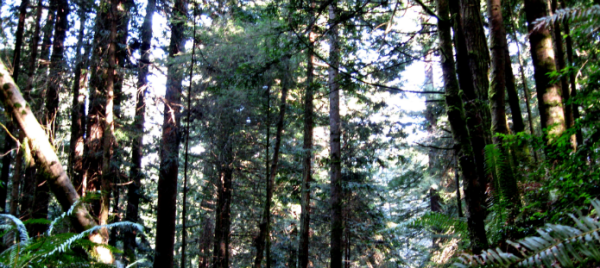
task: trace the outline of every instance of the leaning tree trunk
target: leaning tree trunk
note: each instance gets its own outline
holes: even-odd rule
[[[33,159],[36,163],[39,173],[45,177],[58,202],[64,211],[68,210],[79,200],[79,196],[76,191],[61,164],[45,132],[33,114],[29,105],[22,96],[20,91],[14,81],[10,76],[3,62],[0,60],[0,85],[2,85],[2,90],[0,90],[0,98],[7,112],[11,114],[20,128],[24,133],[28,140],[28,145],[32,150],[32,155]],[[82,231],[96,226],[96,223],[87,210],[85,206],[79,205],[74,210],[72,217],[74,226],[77,231]],[[89,239],[97,243],[97,234],[91,234]],[[112,257],[111,251],[101,251],[107,254]],[[102,257],[101,260],[107,260]]]
[[[533,62],[539,112],[541,120],[541,128],[548,130],[543,135],[544,141],[551,147],[555,147],[558,138],[566,131],[560,84],[551,80],[547,73],[557,72],[554,56],[550,31],[546,28],[540,29],[534,31],[534,23],[536,19],[546,16],[548,8],[546,0],[525,0],[525,10],[528,23],[530,46],[531,54]],[[560,158],[553,154],[551,150],[546,150],[546,154],[549,160],[554,161]]]
[[[467,127],[466,114],[463,107],[461,97],[459,93],[459,85],[457,79],[453,54],[451,36],[451,20],[449,16],[449,5],[448,0],[437,0],[438,14],[441,19],[438,22],[438,27],[440,43],[440,51],[445,91],[445,97],[447,108],[448,119],[452,129],[453,137],[458,149],[458,162],[462,171],[468,215],[467,221],[469,236],[471,243],[471,248],[474,253],[479,253],[483,249],[488,247],[484,221],[486,212],[484,203],[485,179],[480,177],[480,173],[476,164],[476,159],[471,142],[472,138]]]
[[[142,171],[143,145],[143,138],[145,118],[145,97],[148,87],[148,83],[147,78],[150,72],[150,58],[152,35],[152,20],[156,6],[156,0],[149,0],[147,4],[146,13],[141,29],[141,46],[140,53],[141,57],[138,63],[139,67],[137,87],[135,116],[133,126],[135,131],[132,140],[132,166],[130,170],[130,176],[133,181],[128,187],[128,196],[126,216],[126,220],[133,222],[138,222],[141,179],[144,175]],[[134,232],[130,231],[125,233],[124,244],[125,255],[130,257],[130,261],[134,261],[136,244]]]
[[[183,73],[179,65],[171,62],[168,67],[166,90],[164,102],[164,120],[162,130],[162,139],[160,149],[160,167],[158,185],[158,195],[155,256],[154,268],[171,267],[174,265],[173,260],[175,231],[177,183],[180,136],[180,118],[181,96]],[[171,37],[169,51],[169,59],[172,60],[177,57],[184,49],[185,41],[185,26],[186,20],[182,19],[187,17],[187,0],[175,0],[173,11],[173,16],[180,19],[172,20],[171,31]]]
[[[340,78],[338,69],[340,61],[340,50],[338,36],[337,16],[339,11],[337,8],[337,1],[334,0],[329,7],[329,21],[330,31],[329,36],[330,54],[329,58],[330,64],[329,71],[329,94],[330,112],[329,116],[330,130],[330,173],[331,179],[330,186],[331,190],[330,197],[331,229],[331,243],[330,255],[331,261],[330,268],[342,268],[343,246],[342,240],[343,236],[342,197],[341,150],[340,142],[341,136],[340,99]]]
[[[314,43],[317,35],[313,33],[313,29],[309,29],[308,33],[309,39],[309,46],[307,50],[307,62],[306,85],[306,90],[304,98],[304,130],[303,145],[303,176],[301,190],[301,212],[300,235],[298,253],[298,264],[300,268],[307,268],[309,261],[309,241],[310,219],[310,184],[312,180],[312,160],[314,117],[314,108],[313,101],[315,88],[314,84]],[[314,2],[311,1],[310,11],[310,24],[314,19]]]
[[[59,103],[59,93],[62,82],[63,71],[65,67],[64,56],[64,44],[68,27],[68,18],[69,8],[67,0],[57,0],[57,9],[56,19],[54,27],[54,37],[52,50],[52,54],[50,60],[50,80],[48,84],[44,114],[42,121],[49,133],[50,144],[54,144],[54,138],[57,130],[56,125]],[[49,191],[48,185],[43,176],[33,175],[34,171],[31,165],[26,172],[27,177],[25,183],[35,182],[30,193],[35,196],[31,198],[31,202],[28,204],[34,218],[45,219],[48,217]],[[37,225],[32,231],[35,233],[42,233],[45,229],[46,225]],[[25,190],[30,187],[24,187]]]
[[[492,68],[490,94],[489,93],[492,124],[493,142],[505,160],[496,159],[496,179],[500,188],[500,193],[504,199],[513,204],[513,211],[519,207],[519,199],[517,182],[508,159],[508,153],[504,145],[503,139],[502,135],[508,135],[509,133],[507,126],[505,107],[506,72],[506,61],[505,57],[507,49],[507,43],[502,14],[502,9],[501,0],[488,0],[487,2],[490,25],[490,38],[492,57]]]

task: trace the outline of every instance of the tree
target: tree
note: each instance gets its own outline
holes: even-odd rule
[[[154,268],[173,267],[173,255],[176,213],[176,198],[177,190],[179,149],[180,139],[180,114],[183,73],[176,61],[178,55],[184,50],[185,40],[186,40],[184,30],[188,10],[186,0],[176,0],[174,4],[171,26],[171,35],[169,49],[169,60],[164,108],[164,119],[162,129],[162,139],[160,149],[160,166],[158,186],[158,199],[156,233],[156,239]]]
[[[133,124],[136,135],[133,136],[132,141],[131,159],[133,166],[130,170],[130,176],[134,182],[128,186],[126,220],[133,222],[138,222],[139,212],[139,205],[141,186],[141,179],[144,175],[142,171],[143,145],[143,140],[146,106],[145,98],[148,91],[148,76],[150,72],[150,58],[152,35],[152,23],[157,1],[149,0],[147,4],[145,18],[140,30],[141,34],[140,58],[138,62],[139,69],[138,74],[135,113],[134,123]],[[125,253],[131,256],[135,256],[136,241],[135,240],[135,233],[131,232],[125,233],[124,245]]]
[[[342,208],[342,194],[341,153],[341,148],[340,144],[341,134],[340,101],[340,77],[338,73],[340,65],[340,52],[337,20],[339,11],[337,5],[337,1],[333,1],[329,7],[329,44],[330,48],[328,77],[329,91],[329,105],[330,111],[329,115],[330,135],[330,174],[331,180],[330,185],[331,235],[331,247],[330,252],[331,262],[330,267],[335,268],[342,268],[342,263],[343,249],[342,244],[344,225],[343,227]]]
[[[487,247],[487,239],[484,222],[485,208],[483,205],[483,194],[485,184],[477,170],[476,165],[476,159],[471,141],[472,139],[466,118],[467,114],[461,100],[452,50],[451,31],[451,20],[449,16],[450,6],[448,0],[438,0],[437,3],[439,20],[438,25],[440,48],[440,52],[442,59],[442,68],[444,81],[446,109],[451,127],[454,141],[458,150],[458,162],[461,168],[465,191],[465,196],[468,212],[467,222],[471,244],[471,248],[474,252],[478,252]],[[456,26],[457,21],[455,16],[454,22]]]
[[[560,84],[551,80],[547,73],[557,72],[554,56],[554,51],[550,31],[545,28],[533,31],[534,27],[534,21],[539,18],[546,16],[548,9],[547,1],[539,0],[526,0],[524,3],[528,25],[528,29],[532,32],[529,37],[531,54],[533,62],[534,72],[539,110],[541,121],[541,128],[545,130],[543,136],[548,145],[555,145],[557,139],[566,129]],[[546,155],[552,159],[557,159],[557,156],[553,156],[550,151],[546,150]]]

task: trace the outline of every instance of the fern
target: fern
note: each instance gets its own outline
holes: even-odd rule
[[[553,15],[551,15],[539,18],[534,22],[534,27],[533,32],[549,26],[553,24],[558,21],[569,20],[582,20],[589,19],[600,16],[600,5],[594,5],[587,8],[584,7],[559,9],[555,11]]]
[[[128,222],[120,222],[104,225],[96,226],[77,234],[70,233],[52,234],[55,225],[72,214],[75,208],[82,203],[78,201],[73,204],[70,209],[62,214],[51,222],[49,228],[43,236],[35,238],[30,238],[24,224],[17,218],[8,214],[0,214],[0,216],[9,220],[13,223],[9,224],[0,225],[0,230],[5,229],[16,229],[19,233],[19,242],[11,246],[0,254],[0,268],[5,267],[52,267],[63,266],[68,263],[74,267],[111,267],[113,266],[97,263],[89,260],[87,256],[76,253],[71,250],[74,247],[90,248],[100,246],[107,248],[112,252],[118,251],[118,249],[102,244],[102,245],[94,243],[86,239],[91,234],[98,231],[103,228],[128,228],[137,229],[139,233],[143,233],[143,228],[140,224]],[[48,223],[48,220],[31,220],[27,223]]]
[[[589,216],[584,216],[580,214],[576,217],[572,214],[568,214],[575,222],[574,227],[570,226],[551,224],[547,224],[544,228],[536,230],[540,236],[532,237],[528,237],[518,242],[514,242],[508,241],[508,243],[520,252],[522,256],[517,256],[511,253],[506,253],[499,249],[489,249],[478,255],[463,254],[459,259],[463,263],[455,263],[454,266],[461,267],[500,266],[522,266],[526,267],[535,266],[555,267],[552,265],[558,263],[563,267],[572,267],[579,263],[583,263],[590,259],[600,261],[600,252],[597,247],[600,246],[600,223],[597,218]],[[600,201],[595,198],[592,202],[596,216],[600,216]]]

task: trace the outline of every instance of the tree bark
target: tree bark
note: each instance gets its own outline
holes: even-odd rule
[[[310,203],[310,197],[312,177],[313,139],[314,117],[314,108],[313,101],[315,88],[314,81],[314,43],[316,39],[316,35],[311,27],[308,32],[309,40],[309,46],[306,53],[307,59],[306,88],[304,99],[304,109],[303,113],[304,119],[303,148],[304,152],[303,157],[303,173],[301,191],[301,218],[300,235],[298,253],[299,258],[298,263],[300,268],[307,268],[309,263]],[[314,20],[314,3],[315,2],[311,1],[309,13],[311,24]]]
[[[109,0],[104,8],[108,9],[107,20],[109,33],[108,38],[108,49],[106,59],[108,64],[105,73],[103,73],[104,83],[104,94],[105,98],[104,107],[104,115],[102,142],[102,162],[100,212],[98,218],[100,225],[105,225],[109,223],[108,218],[110,207],[110,197],[112,189],[112,184],[116,176],[115,171],[111,166],[115,143],[114,132],[114,114],[115,84],[117,65],[117,17],[120,12],[117,7],[120,6],[118,0]],[[100,230],[103,244],[107,244],[109,239],[109,234],[107,229],[104,228]]]
[[[503,198],[514,205],[512,209],[517,209],[520,203],[516,178],[513,173],[510,162],[508,160],[508,153],[504,145],[503,139],[500,135],[508,135],[509,133],[507,126],[505,108],[506,72],[506,60],[505,56],[508,48],[502,15],[502,7],[501,0],[488,0],[487,2],[490,27],[490,37],[492,60],[491,85],[489,94],[490,100],[493,139],[493,143],[504,157],[504,163],[497,163],[496,177]],[[498,162],[503,160],[496,160]]]
[[[232,178],[233,172],[230,159],[223,159],[219,167],[219,180],[217,183],[217,206],[216,210],[214,238],[213,261],[213,268],[225,268],[229,267],[229,243],[231,223],[231,216],[230,212],[232,189]],[[226,156],[232,156],[232,149],[230,144],[226,144],[223,151]]]
[[[571,68],[575,66],[574,58],[573,42],[570,30],[569,20],[563,20],[566,37],[566,49],[568,62]],[[576,80],[575,71],[569,71],[570,96],[575,99],[577,95]],[[573,122],[577,121],[581,117],[579,109],[577,104],[572,104]],[[581,128],[577,128],[576,135],[577,144],[579,145],[583,144],[583,136]],[[564,10],[566,7],[565,1],[561,1],[561,6]]]
[[[19,9],[19,16],[16,33],[15,34],[15,50],[14,50],[12,66],[13,70],[12,76],[16,83],[19,81],[20,69],[20,61],[23,39],[24,27],[25,21],[27,14],[27,9],[29,5],[29,0],[22,0]]]
[[[340,50],[338,38],[338,28],[336,20],[338,15],[337,4],[335,0],[329,5],[329,24],[330,30],[329,37],[330,53],[329,57],[330,65],[328,72],[329,74],[329,95],[330,111],[329,115],[330,133],[330,174],[331,178],[330,187],[330,202],[331,226],[330,245],[331,243],[330,256],[331,260],[330,265],[331,268],[342,268],[343,247],[342,243],[344,226],[343,227],[342,206],[342,192],[341,161],[341,148],[340,144],[341,134],[340,101],[340,87],[339,83],[340,79],[338,71],[340,60]]]
[[[175,234],[176,208],[177,182],[180,136],[180,118],[181,96],[183,73],[179,66],[173,62],[168,65],[164,112],[164,120],[162,130],[162,138],[160,150],[160,166],[158,186],[158,196],[155,255],[154,268],[170,267],[174,266],[173,259],[174,240]],[[173,13],[174,18],[171,24],[171,35],[169,51],[169,60],[176,58],[184,49],[185,41],[185,34],[184,32],[188,9],[186,0],[177,0],[174,2]]]
[[[551,147],[555,145],[558,137],[563,134],[566,129],[562,100],[560,84],[553,82],[547,74],[557,71],[554,59],[554,50],[552,46],[551,34],[549,30],[544,28],[533,32],[534,25],[534,21],[539,18],[546,16],[548,8],[545,0],[525,0],[525,11],[528,23],[528,28],[530,32],[530,46],[534,69],[534,73],[541,123],[541,128],[544,129],[543,137],[547,144]],[[557,160],[557,156],[550,155],[550,150],[546,150],[546,154],[550,160]]]
[[[568,76],[562,74],[560,77],[561,95],[563,103],[564,115],[564,119],[566,128],[570,128],[574,127],[573,105],[569,103],[570,101],[570,92],[569,87]],[[561,29],[561,24],[559,21],[555,21],[552,26],[553,34],[553,38],[555,46],[555,61],[557,70],[560,72],[565,69],[566,65],[565,58],[564,46],[564,42]],[[570,136],[570,140],[573,151],[577,151],[577,140],[575,135]],[[551,0],[551,5],[552,13],[554,13],[558,5],[557,0]]]
[[[270,171],[268,174],[266,198],[261,223],[259,227],[260,232],[256,242],[257,252],[255,260],[254,267],[261,267],[262,257],[262,253],[265,248],[265,241],[266,243],[266,249],[269,254],[270,248],[270,241],[271,207],[274,181],[277,173],[279,155],[281,144],[281,136],[283,131],[285,115],[287,94],[289,87],[289,81],[287,77],[288,73],[284,71],[282,81],[280,107],[279,116],[276,127],[276,135],[273,156]],[[268,253],[267,255],[267,263],[266,267],[270,267],[271,260]],[[283,64],[289,64],[288,60],[283,60]],[[290,71],[286,66],[284,70]]]
[[[87,71],[89,55],[90,51],[89,46],[85,46],[85,51],[82,55],[81,50],[83,47],[85,30],[84,26],[87,20],[87,11],[84,5],[80,2],[78,15],[80,20],[80,28],[78,34],[78,40],[76,50],[76,57],[77,63],[75,67],[72,90],[73,94],[72,101],[71,122],[71,133],[69,151],[68,173],[80,195],[81,195],[83,172],[83,154],[85,127],[85,96],[82,92],[87,81]]]
[[[453,20],[454,39],[456,50],[456,67],[458,71],[459,86],[463,93],[462,98],[464,102],[464,107],[467,126],[469,130],[471,146],[475,159],[476,171],[483,188],[491,179],[491,174],[485,173],[485,147],[487,143],[486,138],[486,130],[490,130],[484,122],[490,119],[483,113],[490,111],[485,106],[481,98],[477,93],[475,84],[476,78],[477,73],[471,71],[469,57],[470,52],[466,44],[464,32],[465,25],[461,21],[460,7],[458,1],[451,1],[449,4]]]
[[[150,61],[151,43],[153,34],[152,29],[152,21],[156,6],[156,0],[149,0],[147,4],[146,13],[141,29],[141,46],[140,53],[141,57],[138,63],[139,69],[136,96],[136,106],[134,122],[134,134],[132,140],[132,167],[130,170],[130,176],[133,181],[128,187],[128,196],[126,216],[126,220],[133,222],[138,222],[140,192],[141,180],[145,174],[142,171],[143,145],[143,138],[145,118],[145,96],[148,90],[148,82],[147,78],[150,72]],[[130,261],[134,262],[136,244],[135,237],[135,231],[125,232],[124,246],[125,254],[130,257]]]
[[[438,11],[438,15],[441,19],[438,22],[438,34],[440,41],[440,53],[442,61],[442,70],[443,74],[448,117],[452,130],[454,142],[457,149],[458,161],[462,171],[467,209],[467,220],[469,236],[472,251],[477,254],[488,247],[484,221],[486,212],[484,202],[485,180],[479,176],[476,164],[476,160],[466,119],[467,115],[464,110],[459,92],[459,85],[456,77],[456,73],[452,47],[450,25],[452,21],[449,17],[449,4],[448,0],[437,0]],[[457,17],[453,19],[457,24]],[[455,30],[455,34],[460,33]]]

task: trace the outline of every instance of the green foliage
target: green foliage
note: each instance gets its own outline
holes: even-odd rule
[[[405,224],[404,226],[408,228],[419,229],[425,228],[433,231],[438,232],[445,233],[449,231],[453,231],[456,234],[462,237],[467,237],[468,230],[467,229],[467,224],[465,220],[461,218],[454,217],[444,214],[430,211],[424,214],[423,216]]]
[[[98,246],[107,248],[112,252],[119,252],[116,248],[101,244],[94,243],[87,239],[89,235],[103,228],[110,229],[114,227],[128,229],[135,229],[143,234],[143,227],[139,224],[128,222],[118,222],[105,225],[95,226],[78,234],[74,233],[66,233],[52,234],[55,225],[67,217],[72,215],[74,210],[81,202],[77,202],[68,210],[51,222],[47,231],[44,235],[37,237],[29,237],[25,224],[11,214],[0,214],[0,218],[4,218],[9,220],[11,224],[0,225],[0,229],[8,229],[9,231],[4,233],[3,236],[17,232],[19,238],[17,242],[4,251],[0,253],[0,267],[57,267],[67,265],[71,265],[71,267],[113,267],[110,265],[104,264],[96,262],[85,253]],[[34,219],[26,222],[36,224],[41,223],[48,223],[47,220]]]
[[[545,227],[537,230],[539,236],[525,238],[518,242],[507,242],[520,253],[519,254],[507,253],[499,249],[490,249],[479,255],[474,255],[464,254],[459,258],[463,263],[455,263],[455,266],[460,267],[501,266],[506,267],[515,265],[528,267],[537,266],[553,267],[557,262],[563,267],[572,267],[583,264],[591,260],[600,261],[600,250],[597,249],[600,244],[600,222],[595,218],[590,215],[584,216],[580,213],[577,217],[570,213],[569,216],[574,222],[574,226],[561,225],[557,224],[546,224]],[[594,208],[594,213],[600,216],[600,202],[597,198],[590,202]]]
[[[535,25],[534,30],[539,30],[548,27],[558,21],[559,22],[565,20],[593,20],[600,16],[600,5],[594,5],[590,7],[580,7],[559,9],[554,12],[554,14],[545,17],[539,18],[534,22]]]

